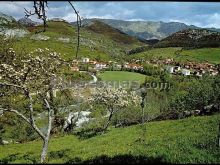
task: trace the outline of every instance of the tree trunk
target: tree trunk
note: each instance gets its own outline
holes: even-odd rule
[[[142,123],[143,125],[145,121],[144,116],[144,107],[142,107]]]
[[[44,163],[47,155],[48,148],[49,138],[48,137],[44,140],[43,145],[41,156],[41,163]]]
[[[104,125],[103,131],[106,131],[110,123],[111,119],[113,115],[113,111],[112,110],[108,119],[108,121],[105,126]]]
[[[220,122],[219,122],[218,135],[218,146],[220,149]]]
[[[41,156],[41,163],[44,163],[47,155],[48,148],[50,136],[51,131],[52,127],[53,116],[52,118],[53,111],[50,107],[50,106],[47,100],[45,98],[44,100],[46,104],[46,106],[48,110],[48,127],[47,131],[46,136],[47,137],[43,138],[44,143],[43,141],[43,146]]]

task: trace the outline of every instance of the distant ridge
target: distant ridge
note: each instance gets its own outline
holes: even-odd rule
[[[169,36],[176,32],[183,30],[189,29],[201,29],[201,27],[199,27],[192,25],[187,25],[183,23],[177,22],[167,22],[157,21],[159,22],[153,21],[128,21],[109,19],[102,19],[95,18],[91,19],[86,19],[82,20],[82,25],[88,24],[92,22],[94,20],[98,20],[107,24],[115,28],[120,30],[125,33],[139,38],[147,40],[156,39],[160,40]],[[212,28],[208,28],[206,29],[220,32],[220,29]],[[72,24],[75,24],[75,22],[72,22]]]

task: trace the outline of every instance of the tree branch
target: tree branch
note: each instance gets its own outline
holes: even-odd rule
[[[45,137],[41,131],[35,126],[37,125],[32,125],[30,119],[29,119],[21,113],[18,111],[14,109],[5,109],[0,107],[0,111],[1,109],[4,113],[4,111],[8,112],[12,112],[16,114],[23,119],[29,124],[32,126],[42,139],[45,139]]]
[[[80,40],[80,36],[79,32],[80,34],[81,20],[80,16],[73,5],[70,1],[67,2],[70,4],[74,11],[77,16],[77,46],[76,55],[76,59],[78,58],[79,46]]]
[[[48,99],[44,99],[45,104],[48,111],[48,129],[47,131],[46,138],[50,139],[49,138],[52,126],[52,110],[50,106],[48,101],[46,100]]]
[[[8,86],[17,88],[21,89],[25,91],[27,89],[25,87],[14,84],[9,83],[5,82],[0,82],[0,86]]]

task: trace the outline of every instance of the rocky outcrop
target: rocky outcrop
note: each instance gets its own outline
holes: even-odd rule
[[[60,37],[56,40],[66,43],[69,43],[70,42],[70,38],[64,37]]]
[[[40,41],[46,41],[50,39],[51,38],[45,35],[39,34],[35,34],[36,35],[32,35],[30,38],[30,39]]]
[[[25,17],[20,19],[19,18],[18,23],[26,27],[32,27],[38,25],[39,23],[33,21],[29,18],[27,18]]]
[[[0,12],[0,33],[1,35],[5,35],[7,37],[23,37],[28,34],[29,34],[29,31],[21,27],[13,17],[7,15]]]
[[[84,124],[88,122],[89,122],[90,119],[89,116],[91,112],[87,111],[82,111],[80,112],[74,112],[76,113],[70,112],[68,116],[67,118],[66,116],[66,121],[64,125],[64,130],[67,131],[71,129],[73,127],[80,127]]]
[[[2,13],[1,11],[0,14],[0,25],[9,25],[14,23],[17,21],[12,17]]]
[[[26,30],[24,29],[16,29],[18,28],[12,29],[4,28],[0,28],[0,33],[1,35],[5,35],[7,37],[23,37],[27,35],[28,34],[30,33]]]

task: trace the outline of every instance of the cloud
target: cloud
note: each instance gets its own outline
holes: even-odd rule
[[[197,26],[206,27],[213,27],[220,28],[220,3],[214,2],[143,2],[139,1],[135,2],[124,2],[120,1],[116,2],[101,1],[101,2],[78,1],[73,3],[75,7],[83,18],[101,18],[116,19],[132,21],[141,21],[145,20],[150,21],[165,21],[163,22],[175,21],[182,22],[190,25],[192,24]],[[48,18],[57,17],[63,18],[70,22],[76,21],[76,17],[73,10],[67,2],[62,2],[48,1],[49,8],[47,14]],[[31,11],[34,2],[18,2],[12,1],[14,2],[0,2],[0,11],[16,18],[17,19],[24,17],[24,7]],[[37,20],[36,18],[33,19]]]

